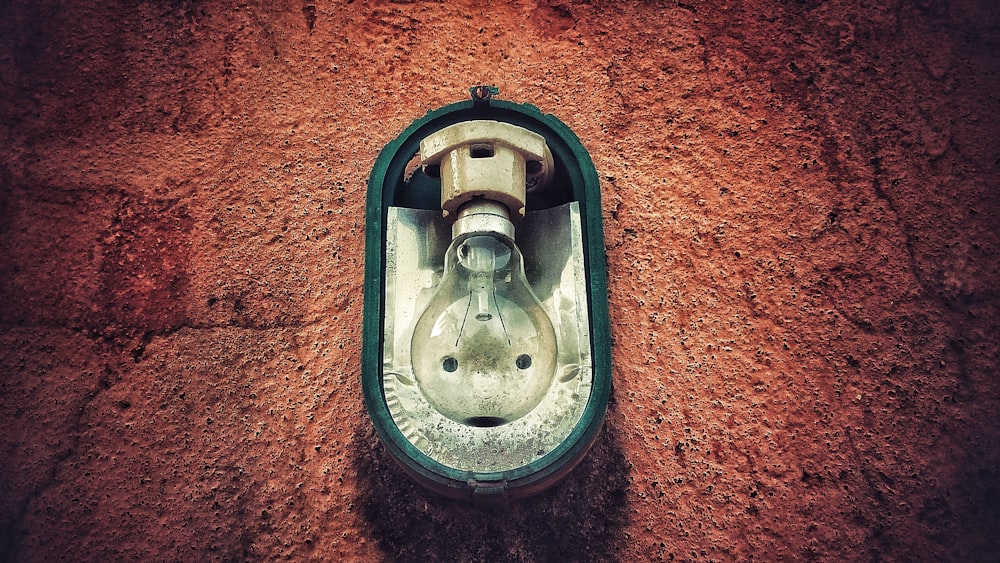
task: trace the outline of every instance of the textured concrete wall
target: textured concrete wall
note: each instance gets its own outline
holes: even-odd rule
[[[990,560],[999,548],[998,285],[998,18],[991,1],[514,2],[7,2],[0,6],[0,527],[0,551],[6,560],[240,560],[244,559],[401,560]],[[365,181],[379,149],[425,111],[460,99],[477,82],[498,84],[503,98],[534,104],[564,120],[585,142],[601,175],[614,341],[614,393],[605,431],[588,458],[559,487],[501,513],[485,514],[424,492],[401,474],[377,441],[363,408],[359,384]]]

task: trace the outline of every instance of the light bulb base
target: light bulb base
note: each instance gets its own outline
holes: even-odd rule
[[[488,199],[476,199],[459,208],[456,221],[452,226],[452,238],[456,239],[464,235],[496,233],[501,235],[513,241],[515,232],[513,223],[510,221],[508,208],[502,204]]]

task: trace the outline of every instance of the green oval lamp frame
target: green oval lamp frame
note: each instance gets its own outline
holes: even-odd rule
[[[599,179],[590,157],[576,135],[561,121],[529,104],[519,104],[492,98],[495,89],[480,97],[474,87],[472,99],[433,110],[414,122],[382,149],[369,176],[366,206],[364,308],[362,382],[365,403],[375,429],[390,454],[410,477],[427,488],[449,497],[485,504],[501,503],[540,492],[560,480],[582,459],[594,442],[602,426],[611,389],[611,346]],[[382,371],[386,230],[387,208],[393,206],[440,210],[440,182],[418,170],[407,177],[407,166],[418,151],[420,141],[437,130],[462,121],[484,119],[505,122],[542,134],[554,158],[556,190],[543,199],[528,197],[527,210],[542,209],[576,200],[580,207],[589,306],[593,383],[585,412],[568,437],[541,459],[511,470],[492,472],[463,471],[446,466],[423,454],[407,440],[392,419],[385,400]]]

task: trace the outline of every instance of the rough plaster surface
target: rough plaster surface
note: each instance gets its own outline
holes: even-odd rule
[[[1000,452],[998,170],[999,13],[988,0],[589,2],[42,2],[0,5],[0,503],[0,554],[9,561],[314,559],[319,560],[991,560],[1000,550]],[[502,512],[483,513],[425,492],[402,475],[377,441],[363,408],[359,384],[365,180],[379,149],[425,111],[465,97],[467,86],[496,83],[505,99],[532,103],[566,121],[589,148],[601,177],[614,341],[614,393],[605,432],[583,464],[554,489]]]

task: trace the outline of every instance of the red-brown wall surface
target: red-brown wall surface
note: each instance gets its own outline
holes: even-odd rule
[[[998,327],[1000,264],[997,128],[1000,42],[997,9],[987,0],[558,2],[168,1],[42,2],[0,5],[0,552],[6,560],[570,560],[992,560],[1000,550]],[[463,98],[476,83],[497,84],[504,99],[534,104],[568,124],[588,147],[601,177],[614,353],[614,394],[603,434],[587,459],[556,488],[501,512],[485,513],[426,493],[401,474],[376,438],[362,404],[360,386],[364,204],[367,175],[380,148],[426,111]]]

